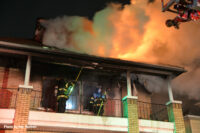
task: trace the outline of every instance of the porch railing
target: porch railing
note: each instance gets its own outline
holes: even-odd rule
[[[139,119],[157,120],[160,121],[168,121],[168,117],[167,106],[162,104],[147,103],[147,102],[138,101],[138,113]]]
[[[0,88],[0,108],[15,108],[16,106],[16,102],[18,89],[16,88]]]
[[[107,100],[104,106],[105,110],[104,112],[104,116],[108,116],[119,117],[123,117],[122,113],[123,115],[123,108],[122,110],[123,107],[121,99],[107,99]]]
[[[167,109],[166,105],[150,103],[139,101],[138,102],[138,115],[139,119],[157,120],[160,121],[168,121],[168,116]],[[45,95],[42,95],[42,91],[39,91],[35,90],[31,92],[31,98],[30,109],[33,110],[53,111],[56,112],[57,108],[56,103],[57,105],[56,97],[54,93],[49,93]],[[14,108],[16,107],[16,103],[18,90],[17,88],[5,88],[7,89],[0,88],[0,108]],[[84,114],[84,112],[91,112],[87,106],[87,105],[86,101],[84,104],[84,99],[87,97],[82,96],[80,100],[80,96],[70,96],[70,98],[68,101],[67,106],[67,110],[71,110],[71,113],[75,113]],[[123,112],[121,99],[107,99],[107,101],[104,105],[104,116],[121,117],[122,117]],[[92,113],[88,113],[91,114],[92,116]]]
[[[41,107],[43,106],[41,105],[42,103],[41,104],[42,96],[42,91],[38,90],[32,90],[31,93],[30,108],[31,110],[35,110]]]
[[[56,112],[57,108],[57,102],[55,94],[51,94],[51,93],[42,95],[42,93],[43,92],[34,90],[34,91],[31,92],[31,100],[30,109],[33,110],[48,111],[52,112]],[[70,113],[82,114],[86,114],[93,115],[92,111],[90,109],[89,105],[89,101],[88,97],[84,96],[71,95],[66,104],[66,111]],[[122,104],[121,99],[107,99],[107,100],[104,105],[104,112],[103,116],[122,117]]]

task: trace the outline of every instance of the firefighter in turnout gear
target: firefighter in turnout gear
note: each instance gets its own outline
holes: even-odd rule
[[[57,94],[58,110],[59,113],[64,113],[66,108],[66,102],[69,98],[69,95],[70,97],[72,91],[73,91],[74,84],[75,83],[71,82],[66,83],[64,79],[60,79],[62,80],[59,80]]]
[[[104,104],[106,101],[106,93],[104,94],[102,94],[101,90],[102,92],[101,88],[98,88],[98,91],[94,93],[93,94],[93,95],[90,100],[90,104],[93,112],[94,112],[95,115],[102,116],[104,112]]]
[[[58,108],[58,112],[60,113],[64,113],[66,108],[66,102],[69,98],[69,97],[73,91],[76,83],[77,83],[79,77],[82,71],[83,67],[82,66],[75,80],[71,81],[66,83],[64,79],[59,80],[57,90],[57,96]]]

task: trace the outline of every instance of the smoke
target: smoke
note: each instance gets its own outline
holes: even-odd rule
[[[167,81],[164,79],[160,77],[147,75],[140,74],[142,75],[138,75],[139,82],[142,84],[144,84],[145,88],[151,92],[157,92],[155,93],[162,92],[163,92],[167,90]]]
[[[175,79],[173,82],[173,87],[176,91],[178,94],[187,95],[188,95],[190,99],[200,99],[200,95],[199,97],[200,91],[200,87],[199,83],[200,75],[200,68],[197,68],[189,67],[187,68],[188,72],[183,74]]]
[[[73,17],[63,16],[65,17],[59,17],[55,19],[49,20],[46,25],[46,31],[44,35],[43,42],[44,44],[60,48],[88,54],[118,58],[123,57],[128,52],[135,51],[141,43],[142,37],[144,33],[144,29],[143,25],[148,21],[148,17],[145,14],[144,8],[143,4],[138,7],[129,6],[125,6],[123,10],[121,9],[121,5],[117,4],[110,4],[108,7],[101,11],[97,12],[92,21],[88,20],[87,18],[75,16]]]
[[[198,82],[200,75],[199,63],[200,52],[199,37],[200,33],[199,26],[200,26],[199,22],[190,22],[181,24],[179,30],[172,28],[167,28],[165,25],[165,20],[174,18],[175,14],[161,12],[161,5],[160,1],[150,1],[151,5],[145,0],[133,0],[130,5],[125,5],[123,10],[119,4],[110,4],[104,9],[96,13],[92,21],[84,17],[75,16],[71,17],[65,16],[49,20],[46,25],[46,31],[44,35],[43,42],[44,44],[77,52],[93,55],[103,56],[143,62],[146,62],[156,64],[168,64],[181,66],[186,68],[188,72],[180,76],[173,81],[173,86],[174,90],[181,93],[185,93],[194,98],[199,98],[198,93],[200,89],[200,85]],[[153,84],[157,82],[149,83],[153,92]],[[162,82],[157,77],[154,81]],[[155,91],[159,90],[158,87]],[[146,79],[152,79],[151,77]]]

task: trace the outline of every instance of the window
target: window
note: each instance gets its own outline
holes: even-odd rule
[[[66,104],[66,109],[69,110],[79,110],[79,106],[80,102],[79,103],[80,100],[79,95],[80,83],[78,83],[80,82],[76,83],[75,87],[71,95],[67,101]]]
[[[83,78],[85,79],[84,81],[80,80],[76,84],[70,97],[69,98],[66,102],[66,112],[72,113],[89,114],[93,114],[92,107],[91,108],[90,100],[93,95],[97,91],[99,87],[102,87],[102,93],[107,92],[106,97],[107,99],[105,104],[104,105],[104,115],[107,116],[116,116],[120,117],[122,114],[121,108],[122,108],[121,96],[122,94],[121,88],[119,86],[117,81],[111,78],[109,79],[105,78],[94,77],[94,79]],[[43,81],[42,105],[46,108],[50,108],[54,111],[58,110],[57,109],[57,102],[55,92],[54,94],[56,83],[56,78],[44,78]]]
[[[83,82],[83,89],[82,87],[83,91],[82,90],[83,94],[83,98],[82,96],[83,104],[83,108],[82,106],[83,110],[84,111],[90,111],[90,106],[89,101],[90,103],[90,98],[92,97],[94,92],[95,92],[97,87],[98,87],[98,83],[96,82]]]

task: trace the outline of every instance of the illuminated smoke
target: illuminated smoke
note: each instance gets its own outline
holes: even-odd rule
[[[156,64],[168,64],[182,66],[186,68],[188,72],[179,77],[174,80],[173,85],[174,89],[182,93],[188,94],[192,97],[199,98],[200,85],[198,82],[200,78],[199,60],[200,54],[200,43],[199,45],[200,37],[199,22],[192,22],[181,24],[179,31],[173,28],[167,28],[165,25],[165,20],[176,16],[169,13],[161,13],[161,1],[155,1],[149,4],[146,0],[134,0],[131,5],[125,5],[122,11],[120,4],[111,4],[106,8],[96,13],[92,21],[86,18],[77,16],[71,17],[65,16],[50,20],[47,22],[46,31],[43,39],[43,43],[52,46],[60,48],[88,54],[102,56],[125,59],[125,60],[129,60],[145,62]]]
[[[49,20],[46,29],[47,29],[44,35],[43,43],[48,45],[75,51],[84,53],[117,58],[124,58],[125,54],[135,52],[142,42],[139,40],[142,40],[144,32],[144,24],[148,22],[148,18],[145,14],[145,3],[143,6],[142,3],[138,7],[130,6],[125,6],[123,10],[121,10],[121,6],[114,4],[110,5],[105,9],[101,11],[97,12],[92,21],[85,18],[76,16],[70,17],[65,16],[63,17],[59,17],[55,19]]]

